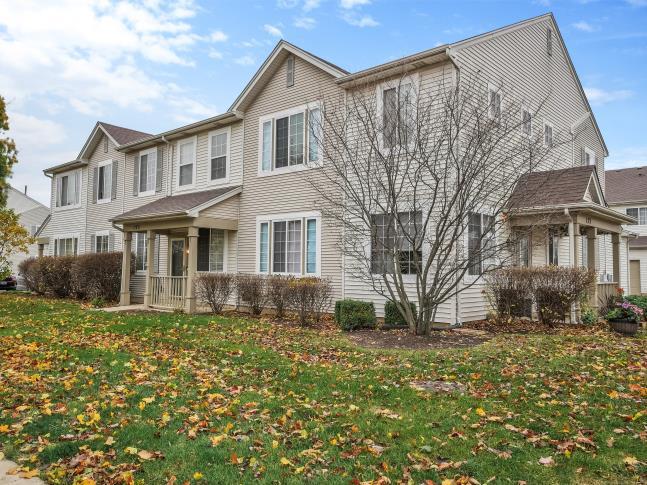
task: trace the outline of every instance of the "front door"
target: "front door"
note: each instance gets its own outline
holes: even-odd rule
[[[630,260],[630,294],[635,295],[641,295],[641,285],[640,264],[640,260]]]
[[[184,246],[185,242],[184,239],[171,239],[171,276],[184,276]]]

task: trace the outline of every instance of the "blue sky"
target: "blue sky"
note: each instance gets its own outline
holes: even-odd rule
[[[0,0],[0,92],[9,102],[11,130],[21,152],[12,182],[18,188],[28,184],[31,195],[48,204],[49,182],[41,173],[44,168],[75,158],[97,120],[155,133],[225,111],[281,37],[345,68],[354,71],[444,43],[451,42],[550,11],[554,13],[609,148],[608,168],[647,164],[647,0],[598,1],[594,0],[435,1],[431,0],[271,0],[264,1],[64,0]]]

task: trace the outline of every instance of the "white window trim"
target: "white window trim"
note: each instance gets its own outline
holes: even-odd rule
[[[543,121],[542,119],[542,145],[546,148],[554,148],[555,144],[555,132],[554,125],[550,122],[544,119]],[[546,144],[546,136],[545,138],[546,130],[546,126],[550,127],[551,129],[551,137],[552,145],[550,146]]]
[[[194,189],[196,185],[197,167],[197,135],[186,138],[177,141],[175,149],[177,160],[176,168],[175,187],[176,191],[182,191]],[[193,163],[192,184],[180,185],[180,146],[188,142],[193,143],[193,158],[192,165]]]
[[[140,234],[145,238],[144,249],[143,261],[145,262],[145,266],[147,266],[147,261],[148,253],[147,249],[148,245],[146,239],[148,234],[144,231],[134,231],[133,234],[135,240],[133,245],[134,247],[134,251],[132,251],[136,257],[137,249],[137,240]],[[135,274],[142,275],[147,274],[148,268],[141,270],[136,268],[136,259],[135,260]]]
[[[231,127],[229,126],[224,128],[211,131],[208,134],[207,162],[208,185],[224,185],[228,184],[230,179],[231,159]],[[224,178],[212,180],[211,175],[212,145],[212,137],[226,132],[227,136],[226,168],[226,177]],[[178,176],[178,183],[179,181],[179,174]],[[179,172],[179,165],[178,170]]]
[[[323,109],[320,102],[315,102],[302,105],[279,112],[273,113],[259,118],[258,131],[258,176],[262,177],[294,172],[298,172],[315,168],[320,168],[322,165],[322,155],[320,154],[320,160],[310,165],[308,158],[309,152],[308,150],[309,146],[308,133],[309,119],[307,115],[308,111],[316,108],[320,110],[323,121]],[[299,113],[304,113],[304,163],[295,165],[278,168],[274,168],[276,139],[276,119],[287,117]],[[262,162],[263,148],[263,124],[268,121],[272,121],[271,167],[266,171],[263,170]]]
[[[487,107],[487,111],[488,119],[495,121],[499,121],[503,111],[503,100],[502,91],[501,87],[497,85],[492,83],[488,83]],[[499,119],[492,115],[490,108],[491,98],[492,93],[498,94],[500,99],[499,110]]]
[[[589,165],[596,166],[597,162],[595,151],[586,146],[584,146],[584,150],[585,154],[590,156],[593,163]]]
[[[97,249],[98,247],[97,242],[97,238],[107,236],[108,238],[108,253],[110,249],[110,239],[109,241],[110,235],[110,231],[108,230],[102,230],[104,231],[99,231],[95,232],[95,241],[94,248],[91,249],[96,253],[97,253]]]
[[[478,275],[469,275],[469,268],[462,277],[465,284],[473,284],[481,280],[485,281],[483,271]],[[466,260],[469,260],[469,215],[465,223],[464,244]],[[488,207],[483,207],[478,210],[470,211],[475,212],[481,215],[481,225],[483,225],[483,216],[497,217],[493,215],[495,211]],[[497,229],[496,221],[493,228],[494,232],[493,236],[495,244],[497,244],[497,239],[499,235]],[[483,259],[480,264],[484,265],[487,260]],[[492,259],[496,261],[496,254]],[[485,241],[481,238],[481,242]]]
[[[98,163],[97,172],[97,181],[95,182],[97,185],[97,204],[103,204],[108,203],[112,201],[112,185],[116,182],[112,180],[112,166],[113,160],[109,159]],[[99,173],[99,169],[109,165],[110,165],[110,170],[111,184],[109,189],[107,198],[100,199],[98,198],[99,188],[98,184],[100,179],[98,177]]]
[[[414,105],[417,105],[417,99],[420,89],[420,76],[418,72],[413,72],[415,73],[407,74],[405,78],[400,78],[383,82],[376,87],[376,105],[377,119],[381,124],[383,117],[383,92],[387,89],[396,88],[398,91],[400,86],[407,83],[406,80],[408,79],[414,88],[413,94],[414,96]],[[387,151],[391,148],[385,146],[382,132],[379,135],[379,139],[380,150]],[[396,94],[399,96],[399,90]],[[412,144],[415,142],[412,139]]]
[[[524,137],[528,138],[532,138],[534,126],[534,114],[532,110],[527,106],[521,105],[521,133]],[[525,134],[524,128],[524,112],[528,112],[530,115],[530,132]]]
[[[60,240],[71,239],[77,239],[77,251],[76,255],[81,255],[80,238],[80,233],[68,233],[66,234],[59,234],[54,236],[53,239],[56,243],[51,245],[53,252],[51,253],[55,256],[59,256],[54,252],[55,248],[60,250]]]
[[[83,169],[74,169],[72,170],[56,174],[56,178],[54,184],[55,192],[54,207],[55,211],[63,211],[68,210],[77,209],[82,207],[82,198],[81,196],[83,192]],[[72,204],[64,206],[58,206],[57,202],[59,199],[60,194],[58,192],[58,178],[61,178],[65,176],[69,176],[75,173],[76,172],[80,173],[79,186],[79,204]]]
[[[138,197],[145,197],[153,195],[156,193],[157,175],[157,148],[153,148],[149,149],[140,151],[137,157],[137,162],[139,165],[138,169],[139,173],[139,180],[138,193]],[[139,191],[139,187],[141,186],[141,156],[155,154],[155,158],[156,162],[154,168],[154,175],[153,189],[143,192]]]
[[[265,274],[270,275],[274,274],[283,275],[288,275],[298,277],[321,277],[321,244],[322,222],[321,213],[317,211],[301,212],[256,216],[256,251],[255,272],[258,274]],[[303,220],[301,231],[302,236],[301,241],[301,273],[280,273],[272,271],[273,263],[273,251],[274,239],[272,236],[274,222],[294,221],[298,219]],[[306,273],[306,221],[309,219],[316,219],[316,271],[313,273]],[[260,227],[262,223],[268,223],[268,271],[261,273],[260,268]]]

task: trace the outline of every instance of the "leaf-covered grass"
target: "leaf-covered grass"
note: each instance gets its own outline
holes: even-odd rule
[[[24,475],[39,470],[43,478],[54,483],[112,483],[239,483],[257,480],[275,483],[421,482],[451,480],[460,483],[518,483],[632,483],[646,475],[647,426],[645,412],[647,351],[645,338],[627,339],[605,332],[552,335],[501,335],[473,349],[430,351],[380,351],[359,349],[334,330],[306,329],[250,319],[168,314],[113,314],[85,309],[73,303],[8,294],[0,295],[0,450],[20,463]],[[464,395],[416,391],[409,383],[422,380],[458,381],[467,387]]]

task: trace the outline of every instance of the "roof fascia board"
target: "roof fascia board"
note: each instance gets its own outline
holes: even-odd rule
[[[346,75],[346,73],[334,68],[330,65],[326,63],[297,47],[283,40],[280,40],[251,79],[239,95],[234,101],[228,111],[240,111],[240,107],[247,96],[253,89],[270,67],[279,54],[284,50],[300,57],[336,78],[338,78]]]
[[[47,175],[50,174],[58,173],[73,169],[79,167],[83,167],[88,165],[88,161],[84,160],[75,160],[73,161],[47,168],[42,172]]]

